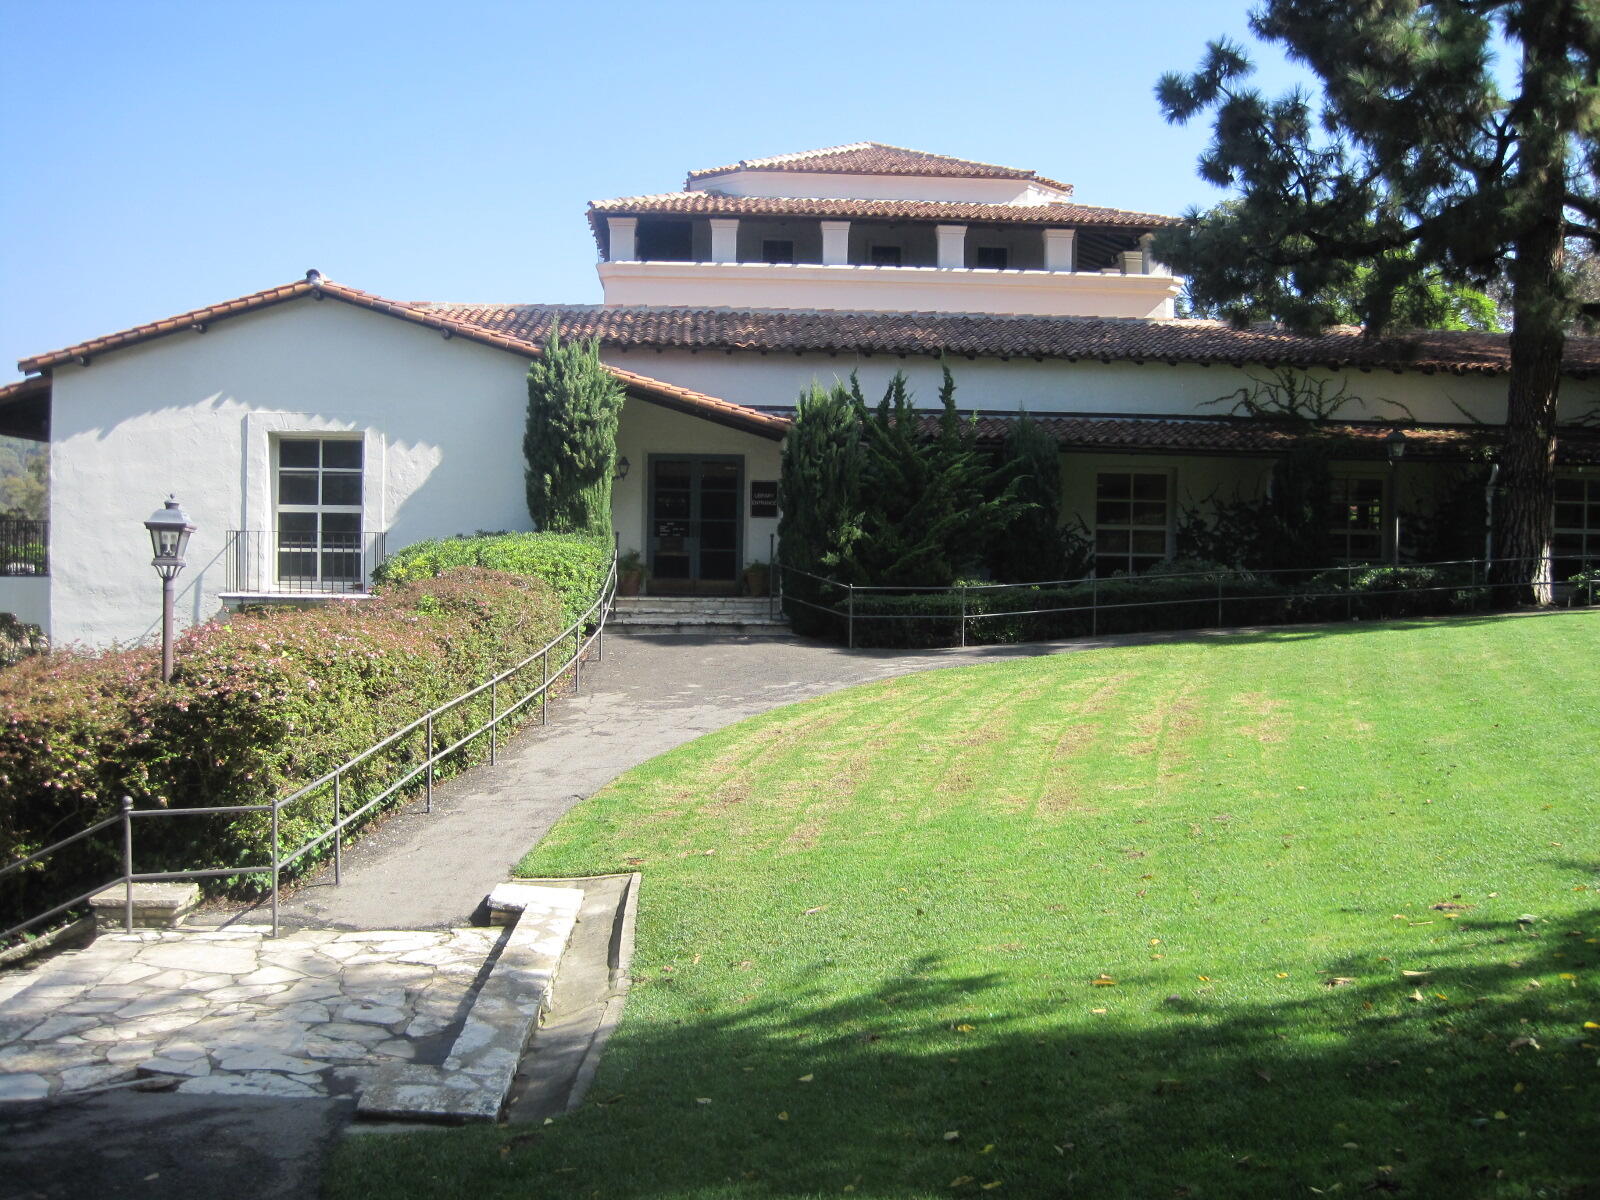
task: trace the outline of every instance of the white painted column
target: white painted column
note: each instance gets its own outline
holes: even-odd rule
[[[827,265],[847,265],[849,261],[848,242],[850,221],[820,221],[822,240],[822,264]]]
[[[965,266],[965,241],[967,226],[939,224],[936,228],[937,242],[937,266],[941,268],[961,268]]]
[[[711,218],[709,222],[711,233],[711,261],[718,263],[737,263],[737,238],[739,223],[739,218]]]
[[[637,218],[612,216],[606,218],[609,231],[609,261],[635,261],[637,257],[636,242],[636,234]]]
[[[1139,242],[1143,259],[1143,273],[1147,275],[1164,275],[1170,273],[1153,256],[1152,247],[1155,235],[1151,232],[1141,235]]]
[[[1072,271],[1074,267],[1076,229],[1046,228],[1043,232],[1045,269],[1052,271]]]

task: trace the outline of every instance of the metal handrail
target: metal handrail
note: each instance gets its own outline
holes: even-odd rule
[[[125,886],[124,929],[132,932],[133,884],[271,874],[271,936],[278,937],[281,872],[331,838],[333,842],[334,883],[341,883],[343,832],[355,822],[426,772],[424,811],[430,813],[436,765],[487,732],[491,738],[490,766],[498,762],[499,724],[536,699],[543,699],[570,670],[575,694],[581,689],[582,657],[591,646],[596,648],[596,661],[603,661],[605,626],[614,604],[617,570],[615,554],[596,600],[543,647],[477,686],[449,700],[288,795],[265,804],[187,808],[136,809],[130,796],[122,798],[121,811],[0,868],[2,878],[112,825],[123,826],[123,873],[74,898],[1,931],[0,942],[67,910],[120,882]],[[272,816],[271,861],[244,867],[158,872],[134,871],[132,830],[134,818],[230,815],[266,811]],[[355,810],[342,811],[342,783],[347,774],[383,750],[420,731],[426,735],[426,758]],[[335,821],[328,828],[285,852],[279,840],[282,811],[332,785]],[[491,699],[490,719],[445,747],[435,743],[435,721],[487,691]],[[508,706],[500,707],[498,686],[537,661],[541,664],[540,682]],[[551,672],[550,653],[564,647],[570,638],[572,653]],[[541,705],[541,725],[548,721],[548,703]]]
[[[1093,636],[1097,636],[1100,611],[1216,604],[1218,626],[1223,625],[1226,604],[1266,600],[1301,601],[1345,599],[1350,613],[1358,596],[1348,585],[1358,571],[1395,569],[1392,563],[1344,563],[1321,568],[1244,569],[1230,568],[1107,578],[1092,577],[1031,583],[970,584],[917,587],[910,585],[855,585],[779,564],[777,569],[815,580],[843,592],[844,607],[818,603],[784,592],[783,603],[795,603],[845,620],[848,647],[855,648],[855,623],[865,621],[960,621],[959,645],[965,646],[970,622],[1000,618],[1090,612]],[[1523,584],[1490,581],[1488,568],[1497,563],[1530,563],[1525,555],[1398,564],[1403,569],[1426,569],[1446,567],[1472,567],[1472,578],[1422,587],[1381,588],[1359,593],[1361,599],[1406,595],[1413,596],[1472,588],[1494,590]],[[972,612],[967,607],[968,593],[1009,589],[1062,589],[1088,586],[1092,595],[1088,604]],[[1186,580],[1216,581],[1216,595],[1101,602],[1098,588],[1108,583],[1170,582]],[[1347,582],[1345,590],[1288,593],[1224,594],[1224,584],[1280,575],[1313,576],[1344,572]],[[961,610],[942,613],[863,613],[856,610],[856,595],[862,593],[959,598]],[[1547,568],[1560,556],[1542,555],[1537,560]]]

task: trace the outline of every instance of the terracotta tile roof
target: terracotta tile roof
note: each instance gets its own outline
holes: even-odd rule
[[[869,141],[855,143],[763,158],[749,159],[725,166],[688,172],[687,183],[740,171],[777,171],[934,177],[997,178],[1027,180],[1071,194],[1071,186],[1038,176],[1034,171],[968,160]]]
[[[1386,460],[1386,438],[1399,427],[1407,438],[1406,459],[1465,460],[1475,451],[1499,445],[1502,428],[1484,425],[1398,424],[1387,422],[1350,422],[1288,423],[1238,417],[1149,418],[1128,416],[1033,414],[1033,420],[1054,437],[1064,450],[1254,455],[1279,453],[1314,437],[1338,443],[1336,458]],[[1557,459],[1564,464],[1600,463],[1600,429],[1568,425],[1560,430]],[[976,413],[978,439],[990,444],[1002,441],[1017,418],[1007,414]],[[938,416],[930,413],[924,420],[931,433],[938,428]]]
[[[534,341],[544,338],[553,319],[576,336],[597,336],[607,344],[622,347],[738,350],[756,352],[805,352],[1019,358],[1351,368],[1495,375],[1509,369],[1509,339],[1503,335],[1425,331],[1366,337],[1356,327],[1337,327],[1317,336],[1296,335],[1277,328],[1238,329],[1213,321],[973,314],[579,306],[426,304],[418,306],[468,324]],[[1567,343],[1565,373],[1579,378],[1600,372],[1600,338],[1570,338]]]
[[[100,354],[184,331],[201,331],[213,322],[305,297],[330,298],[437,330],[444,336],[462,338],[531,358],[542,352],[540,341],[529,340],[509,330],[499,330],[460,321],[449,313],[400,303],[336,283],[313,271],[301,280],[82,342],[63,349],[21,360],[17,367],[25,373],[50,371],[53,367],[72,362],[89,363]],[[607,367],[631,393],[644,400],[777,440],[789,424],[783,418],[624,370]],[[18,389],[39,386],[32,380],[24,380],[9,386]]]
[[[1180,219],[1163,215],[1071,203],[1023,205],[921,201],[767,197],[735,197],[706,192],[675,192],[591,201],[587,216],[598,241],[602,217],[613,215],[750,216],[840,218],[882,220],[916,220],[970,223],[1000,223],[1045,226],[1113,228],[1142,232],[1180,223]]]

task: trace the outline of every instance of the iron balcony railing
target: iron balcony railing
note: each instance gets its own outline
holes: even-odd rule
[[[38,924],[80,908],[109,887],[123,887],[123,930],[133,931],[133,883],[262,877],[269,888],[272,937],[279,934],[279,899],[283,874],[325,846],[332,860],[334,885],[342,881],[342,845],[353,830],[378,812],[420,792],[429,814],[439,763],[456,761],[469,746],[487,736],[489,765],[497,764],[502,723],[533,719],[523,714],[537,704],[539,724],[547,723],[549,701],[568,687],[572,696],[580,693],[583,663],[592,650],[596,661],[603,660],[605,626],[614,605],[617,572],[615,557],[598,594],[585,611],[544,646],[471,689],[420,716],[363,751],[279,799],[266,804],[200,807],[137,806],[131,797],[122,798],[120,810],[26,856],[0,865],[0,881],[45,863],[64,848],[116,829],[115,844],[100,846],[103,858],[117,863],[118,873],[100,876],[93,886],[42,910],[29,913],[0,912],[0,945]],[[267,814],[270,827],[267,861],[245,866],[161,871],[136,870],[134,826],[145,822],[208,816],[236,817],[253,813]],[[286,846],[281,832],[285,818],[310,818],[320,830]]]
[[[364,593],[369,589],[373,572],[386,559],[386,536],[383,532],[273,531],[228,531],[224,554],[226,592],[277,595]]]
[[[0,574],[14,576],[45,576],[49,574],[49,521],[12,517],[0,517]]]

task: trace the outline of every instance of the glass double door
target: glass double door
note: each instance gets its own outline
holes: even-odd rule
[[[743,458],[731,456],[702,457],[652,456],[650,466],[648,529],[650,589],[657,594],[735,592],[738,588],[741,564]]]

